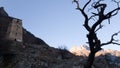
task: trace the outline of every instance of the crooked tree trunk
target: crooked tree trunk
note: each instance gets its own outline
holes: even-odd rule
[[[87,62],[84,66],[84,68],[92,68],[92,67],[94,60],[95,56],[95,52],[90,52],[90,54],[89,54]]]

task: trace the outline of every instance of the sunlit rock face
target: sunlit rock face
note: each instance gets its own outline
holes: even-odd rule
[[[88,56],[88,55],[90,52],[89,47],[85,45],[81,45],[83,46],[73,46],[69,51],[74,54],[80,56]],[[120,51],[108,49],[104,49],[96,53],[96,57],[101,55],[105,55],[109,53],[112,55],[117,56],[115,57],[120,57]]]
[[[81,46],[73,46],[70,50],[70,52],[78,56],[88,56],[89,52],[89,47],[85,45]]]

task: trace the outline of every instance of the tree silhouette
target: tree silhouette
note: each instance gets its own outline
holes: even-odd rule
[[[77,6],[77,8],[75,9],[79,10],[84,17],[85,18],[84,25],[83,25],[86,29],[88,32],[88,34],[86,35],[88,39],[88,43],[90,48],[90,53],[88,57],[88,59],[85,65],[84,64],[84,68],[92,68],[92,67],[94,60],[96,51],[97,52],[102,49],[100,48],[105,45],[112,44],[120,45],[118,42],[118,40],[116,40],[115,41],[114,36],[118,35],[118,33],[120,33],[120,31],[118,31],[118,32],[113,34],[111,37],[111,38],[108,42],[104,43],[103,44],[99,38],[98,39],[97,33],[99,30],[103,28],[103,22],[104,20],[108,20],[109,25],[110,23],[111,16],[112,17],[117,15],[119,10],[120,10],[119,3],[120,1],[117,2],[116,0],[111,0],[111,2],[113,2],[117,5],[115,6],[117,7],[112,10],[108,11],[104,10],[106,9],[108,4],[104,2],[106,1],[102,0],[87,0],[87,2],[82,6],[84,7],[80,7],[80,4],[78,0],[73,0],[73,4],[74,2]],[[88,15],[86,12],[86,10],[89,5],[90,7],[92,8],[87,10],[89,11],[94,9],[95,10],[97,10],[93,12],[91,11],[91,12],[92,13]],[[94,24],[90,25],[91,21],[89,20],[92,20],[93,19],[92,23]],[[94,20],[95,19],[97,20]]]

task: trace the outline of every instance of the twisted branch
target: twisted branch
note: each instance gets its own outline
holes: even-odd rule
[[[87,15],[84,10],[85,10],[86,6],[92,1],[90,0],[84,5],[83,9],[80,8],[78,0],[73,0],[74,3],[76,3],[77,7],[76,9],[80,11],[85,18],[85,20],[84,27],[88,30],[86,31],[90,31],[91,28],[90,27],[88,24],[89,20]]]
[[[115,33],[111,36],[111,40],[106,43],[102,43],[101,46],[108,45],[109,44],[113,44],[120,45],[120,42],[119,44],[117,39],[116,41],[114,38],[114,36],[117,36],[120,32],[120,31],[116,33]]]

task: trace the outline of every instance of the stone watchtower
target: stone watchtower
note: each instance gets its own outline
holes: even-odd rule
[[[1,8],[0,6],[0,37],[3,39],[14,40],[20,42],[24,41],[23,40],[23,32],[22,29],[23,31],[22,24],[22,20],[8,16],[8,15],[2,6]]]
[[[10,40],[14,40],[17,41],[22,42],[22,20],[14,18],[13,18],[11,22],[9,23],[6,35],[6,38]]]

